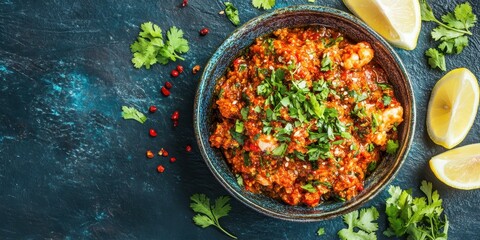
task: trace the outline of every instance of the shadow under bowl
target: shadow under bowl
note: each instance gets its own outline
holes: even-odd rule
[[[408,76],[401,60],[387,42],[359,19],[342,11],[325,7],[309,5],[300,5],[280,9],[254,18],[232,33],[216,51],[211,58],[206,66],[197,90],[194,107],[194,130],[201,154],[209,168],[220,183],[238,200],[257,211],[272,217],[293,221],[318,221],[342,215],[356,209],[377,195],[395,176],[405,160],[413,139],[415,124],[415,108],[413,90]],[[300,206],[291,206],[261,194],[254,194],[247,191],[237,183],[236,179],[220,150],[210,146],[209,139],[214,127],[214,112],[212,105],[214,98],[214,89],[216,82],[224,73],[233,60],[258,37],[268,34],[279,28],[310,26],[312,25],[321,26],[335,29],[354,42],[366,41],[370,43],[375,52],[374,62],[381,66],[388,75],[388,81],[392,84],[397,98],[404,109],[404,122],[398,126],[399,146],[396,155],[384,157],[377,168],[365,181],[364,190],[351,200],[343,202],[336,202],[330,201],[322,203],[315,207]]]

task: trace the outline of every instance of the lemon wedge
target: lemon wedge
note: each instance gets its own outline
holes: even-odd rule
[[[343,0],[344,3],[350,11],[367,23],[371,27],[394,46],[408,50],[413,50],[416,46],[421,27],[421,15],[419,1],[417,0]]]
[[[479,102],[479,86],[476,78],[467,68],[458,68],[449,72],[436,83],[432,91],[427,112],[427,131],[433,142],[446,148],[449,149],[460,143],[466,136],[473,124],[477,113]]]
[[[468,190],[480,188],[480,143],[477,143],[453,149],[433,157],[429,163],[430,167],[437,178],[446,184],[454,188]]]

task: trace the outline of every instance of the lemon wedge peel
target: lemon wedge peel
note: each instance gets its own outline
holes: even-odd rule
[[[397,0],[343,0],[344,3],[352,13],[363,20],[389,42],[395,46],[407,50],[412,50],[416,48],[421,27],[421,19],[420,6],[418,0],[399,1]]]
[[[445,184],[454,188],[468,190],[476,189],[480,188],[480,143],[468,145],[451,150],[435,156],[429,161],[430,168],[436,177]]]
[[[433,142],[446,148],[451,149],[460,143],[466,137],[474,122],[478,109],[480,96],[479,95],[479,86],[476,77],[467,68],[458,68],[449,72],[436,83],[433,89],[428,106],[427,115],[427,132]]]

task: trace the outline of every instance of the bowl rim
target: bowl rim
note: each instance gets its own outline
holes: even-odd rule
[[[208,61],[201,76],[197,89],[194,102],[193,114],[194,130],[196,141],[203,159],[214,176],[227,191],[238,200],[247,206],[256,211],[274,218],[296,222],[309,222],[320,221],[336,217],[347,213],[357,209],[378,195],[397,175],[401,167],[406,160],[413,141],[415,132],[416,118],[416,107],[414,93],[411,80],[401,59],[395,50],[387,41],[361,20],[347,12],[333,8],[324,6],[303,4],[280,8],[273,11],[255,17],[245,23],[233,31],[222,43],[215,51]],[[359,25],[369,32],[387,51],[395,61],[400,72],[406,80],[405,84],[409,93],[406,99],[411,102],[411,120],[409,124],[405,124],[406,131],[405,142],[397,151],[397,155],[393,165],[385,175],[386,177],[381,179],[371,188],[369,192],[355,199],[348,204],[330,211],[311,214],[304,214],[286,215],[259,205],[252,201],[235,190],[225,179],[221,177],[219,172],[211,162],[212,161],[207,154],[207,149],[211,146],[205,146],[202,141],[201,132],[201,125],[204,123],[198,120],[202,113],[199,106],[202,101],[202,97],[209,74],[216,66],[216,61],[222,54],[226,48],[229,42],[239,39],[240,34],[250,27],[259,24],[264,21],[279,15],[295,12],[308,12],[308,11],[316,13],[326,13],[335,15],[339,17],[344,18]]]

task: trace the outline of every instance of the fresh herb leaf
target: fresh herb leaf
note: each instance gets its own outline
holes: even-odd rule
[[[348,225],[348,228],[340,230],[337,235],[343,240],[357,239],[372,240],[377,240],[375,232],[378,230],[378,225],[375,221],[379,218],[379,214],[375,207],[370,208],[365,208],[360,210],[360,213],[358,210],[347,214],[342,217],[343,221]],[[357,232],[355,232],[355,228],[359,228]]]
[[[244,165],[246,166],[250,166],[251,164],[249,153],[250,152],[244,152],[243,155],[244,161]]]
[[[386,95],[385,94],[382,98],[383,102],[383,105],[386,106],[390,105],[391,101],[392,100],[390,96]]]
[[[237,239],[238,238],[231,234],[221,227],[219,220],[222,217],[227,216],[231,209],[229,202],[230,198],[227,196],[222,196],[216,199],[214,204],[215,205],[211,206],[209,198],[204,194],[195,194],[190,197],[191,201],[190,207],[196,214],[193,218],[194,223],[200,227],[205,228],[212,225],[216,227],[233,239]]]
[[[471,29],[477,21],[477,17],[473,12],[470,3],[466,2],[455,7],[454,12],[448,13],[442,16],[441,18],[443,22],[439,21],[435,16],[431,8],[425,0],[420,1],[422,20],[426,21],[436,22],[439,26],[433,29],[431,35],[434,40],[440,42],[438,48],[444,53],[448,54],[457,53],[457,54],[461,53],[466,46],[468,46],[468,36],[472,35]],[[427,50],[425,54],[428,58],[428,62],[432,68],[438,68],[446,72],[446,69],[444,55],[435,49],[431,48]]]
[[[439,50],[433,48],[429,48],[425,53],[425,54],[428,58],[428,62],[431,68],[438,68],[444,71],[446,70],[446,65],[444,55],[438,51]]]
[[[133,107],[122,106],[122,117],[125,119],[132,119],[137,121],[143,124],[147,119],[147,117],[142,113],[137,110]]]
[[[248,116],[249,108],[247,107],[245,107],[241,109],[241,115],[243,120],[247,120]]]
[[[406,235],[407,239],[423,239],[427,240],[444,239],[448,239],[448,228],[449,224],[446,216],[440,217],[443,211],[442,202],[437,191],[433,191],[432,183],[422,181],[420,189],[428,198],[422,197],[414,198],[411,194],[411,190],[403,190],[399,187],[395,186],[391,186],[388,191],[390,196],[386,201],[386,212],[389,225],[384,234],[389,237],[401,237]]]
[[[272,155],[277,156],[283,156],[287,148],[287,144],[285,143],[283,143],[278,146],[272,151]]]
[[[189,49],[188,41],[183,38],[183,31],[174,26],[170,28],[166,35],[167,36],[166,43],[164,41],[161,28],[157,25],[151,22],[147,22],[140,25],[141,31],[137,39],[130,47],[131,51],[133,54],[132,62],[136,68],[140,68],[144,65],[147,70],[152,65],[156,63],[166,64],[170,61],[175,61],[178,59],[185,60],[178,54],[186,53]]]
[[[333,65],[332,65],[333,63],[330,58],[328,54],[324,54],[324,56],[321,62],[321,71],[328,71],[333,69]]]
[[[252,3],[254,7],[259,9],[262,8],[266,10],[271,9],[275,4],[275,0],[252,0]]]
[[[244,182],[242,176],[239,174],[236,175],[236,180],[239,186],[242,187],[244,186]]]
[[[235,132],[239,133],[243,133],[244,127],[244,123],[242,121],[238,120],[236,120],[235,127]]]
[[[370,143],[366,146],[368,147],[366,148],[368,152],[370,152],[374,151],[375,146],[373,145],[375,144]]]
[[[387,141],[386,152],[389,154],[393,154],[391,155],[395,154],[399,146],[398,141],[389,140]]]
[[[318,229],[316,233],[317,233],[317,236],[321,236],[325,234],[325,229],[322,227]]]
[[[236,132],[236,128],[232,127],[230,130],[230,134],[234,140],[238,142],[241,146],[242,145],[244,144],[244,140],[245,136],[241,133]]]
[[[317,192],[317,190],[311,183],[307,183],[309,184],[306,184],[300,187],[303,189],[311,193],[313,193]]]
[[[236,26],[238,26],[240,23],[239,13],[238,10],[232,3],[228,2],[224,2],[225,8],[226,6],[225,11],[226,15],[231,22]]]

